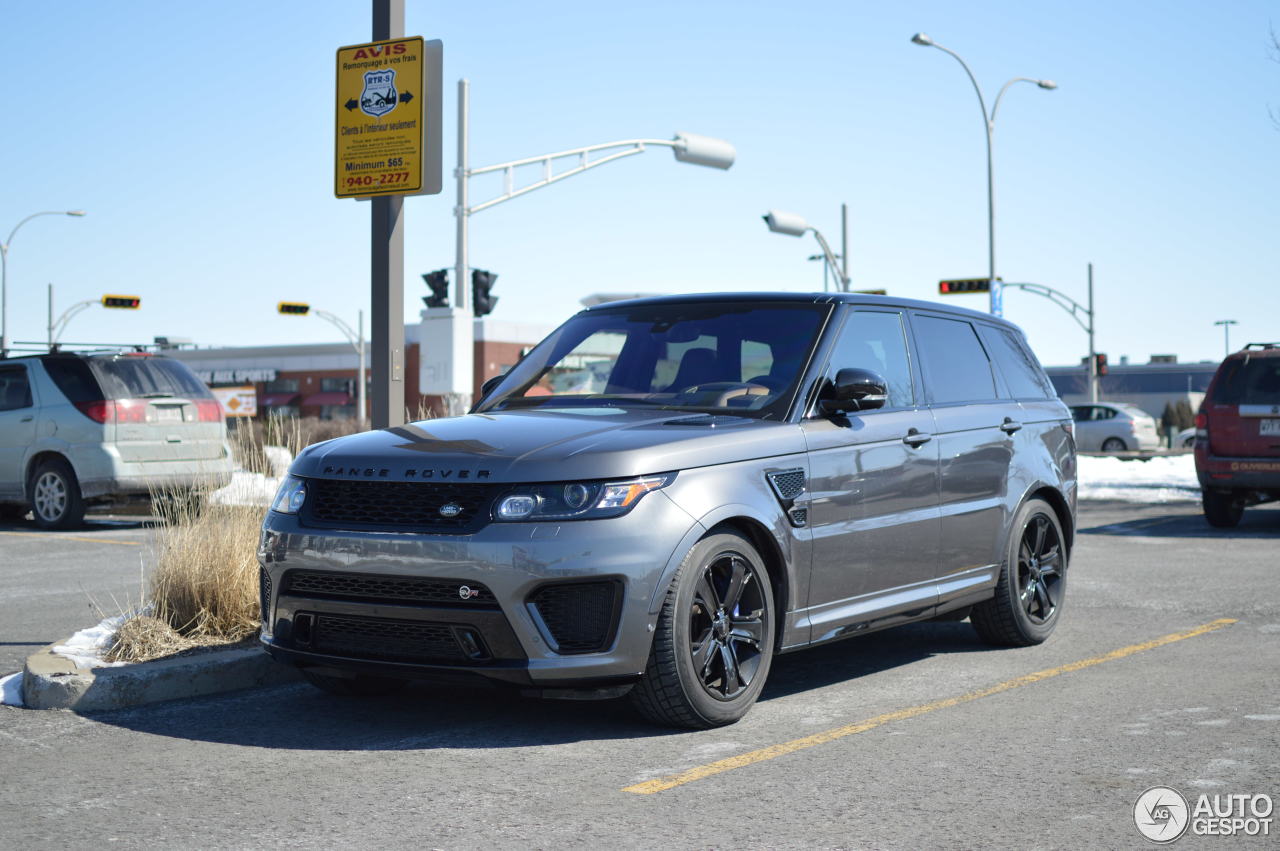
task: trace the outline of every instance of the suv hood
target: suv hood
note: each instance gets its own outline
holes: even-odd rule
[[[750,418],[667,411],[627,411],[611,408],[563,408],[553,410],[515,411],[422,421],[402,426],[343,437],[306,448],[293,463],[289,472],[302,477],[415,481],[535,482],[621,478],[803,452],[804,444],[800,429],[793,424],[765,422]]]

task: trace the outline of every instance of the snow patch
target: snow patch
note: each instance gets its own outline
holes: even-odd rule
[[[19,672],[0,678],[0,705],[20,706],[25,706],[22,695],[23,672]]]
[[[110,647],[116,633],[121,625],[135,613],[131,612],[103,619],[97,626],[78,631],[63,643],[51,647],[52,652],[70,660],[79,668],[86,669],[100,667],[118,667],[127,664],[123,662],[107,662],[102,659],[102,654]]]
[[[1143,503],[1194,502],[1200,499],[1200,488],[1195,469],[1194,456],[1190,454],[1156,457],[1143,461],[1106,457],[1078,456],[1078,498],[1082,500],[1115,500]]]
[[[216,504],[261,507],[269,506],[284,476],[293,460],[293,456],[286,447],[264,446],[263,451],[271,471],[269,475],[238,470],[233,472],[231,482],[225,487],[215,491],[210,496],[210,501]]]

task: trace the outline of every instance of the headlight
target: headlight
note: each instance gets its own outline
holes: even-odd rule
[[[304,480],[288,474],[283,480],[271,505],[271,511],[287,514],[296,514],[306,500],[306,486]]]
[[[647,492],[667,486],[675,477],[674,472],[622,481],[606,482],[582,482],[524,485],[518,486],[498,500],[494,513],[495,519],[501,521],[525,521],[595,519],[621,516],[630,511]]]

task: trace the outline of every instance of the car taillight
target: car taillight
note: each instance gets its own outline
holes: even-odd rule
[[[75,406],[84,414],[92,420],[103,424],[115,421],[115,403],[107,400],[94,400],[90,401],[75,402]]]
[[[147,408],[148,404],[146,400],[136,399],[126,399],[122,400],[115,400],[115,419],[117,423],[134,424],[146,422]]]
[[[216,400],[197,400],[195,403],[197,410],[198,420],[202,422],[221,422],[223,419],[223,413],[220,403]]]
[[[1207,428],[1208,422],[1207,414],[1200,412],[1195,417],[1194,424],[1197,429],[1203,429]]]

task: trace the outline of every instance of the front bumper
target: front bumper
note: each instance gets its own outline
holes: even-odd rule
[[[458,535],[334,530],[303,527],[296,516],[268,512],[257,555],[263,572],[263,645],[275,658],[297,665],[408,677],[469,674],[528,687],[584,687],[614,684],[638,677],[646,666],[656,617],[649,607],[658,581],[695,521],[660,491],[654,491],[623,518],[555,523],[491,523],[473,534]],[[563,646],[536,603],[548,588],[567,593],[569,588],[614,588],[607,635],[598,650]],[[449,593],[394,595],[385,590],[421,585],[427,580]],[[462,588],[484,591],[481,598],[451,597]]]

